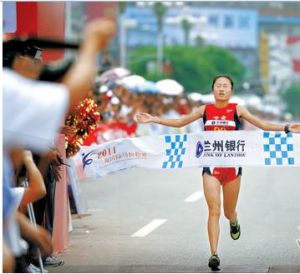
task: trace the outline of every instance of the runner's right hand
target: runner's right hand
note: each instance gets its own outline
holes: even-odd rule
[[[134,118],[136,122],[140,123],[144,123],[157,122],[157,120],[156,122],[157,117],[155,117],[147,113],[142,112],[138,112],[135,116]]]

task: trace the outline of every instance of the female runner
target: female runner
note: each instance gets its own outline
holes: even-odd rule
[[[150,123],[150,122],[172,127],[182,127],[198,119],[203,118],[204,130],[238,130],[240,125],[240,120],[244,119],[258,128],[267,131],[280,131],[300,133],[300,124],[286,125],[273,124],[265,122],[254,116],[245,108],[236,104],[228,103],[232,95],[234,86],[233,80],[227,75],[220,75],[213,78],[212,91],[215,99],[215,103],[202,106],[196,111],[179,119],[166,119],[151,115],[147,113],[138,113],[135,120],[140,123]],[[242,169],[233,167],[228,168],[210,167],[203,167],[203,188],[209,212],[208,221],[208,232],[211,254],[208,265],[213,271],[219,270],[220,260],[217,253],[218,242],[220,230],[219,224],[221,203],[220,195],[222,188],[224,215],[229,221],[231,238],[235,240],[239,239],[241,232],[240,224],[239,224],[236,210],[241,181]]]

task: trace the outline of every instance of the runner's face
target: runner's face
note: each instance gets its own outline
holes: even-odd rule
[[[219,77],[215,82],[213,88],[213,94],[215,98],[216,101],[228,101],[230,98],[232,94],[232,88],[230,80],[224,77]]]

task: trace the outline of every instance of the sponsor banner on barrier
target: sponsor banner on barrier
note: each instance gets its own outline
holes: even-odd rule
[[[266,167],[275,166],[300,166],[300,135],[296,134],[280,132],[246,131],[206,131],[206,132],[194,134],[180,134],[120,139],[97,146],[81,147],[80,152],[74,157],[77,157],[76,162],[81,162],[84,177],[89,178],[95,178],[104,176],[117,171],[134,167],[161,169],[183,168],[208,166],[221,167],[254,166]]]

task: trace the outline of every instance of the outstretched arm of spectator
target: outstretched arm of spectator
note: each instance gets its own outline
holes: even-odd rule
[[[42,198],[46,195],[46,190],[43,178],[38,168],[34,162],[33,159],[32,154],[29,150],[24,150],[23,155],[23,162],[25,166],[27,171],[28,181],[29,182],[28,187],[26,187],[19,207],[23,207],[30,203],[34,202]]]
[[[83,40],[78,57],[76,61],[64,78],[62,82],[68,89],[70,93],[70,98],[69,111],[77,105],[86,95],[85,93],[89,91],[92,86],[96,73],[96,56],[99,51],[105,49],[110,39],[115,32],[115,28],[113,22],[109,20],[105,19],[97,19],[88,24],[85,30]]]

